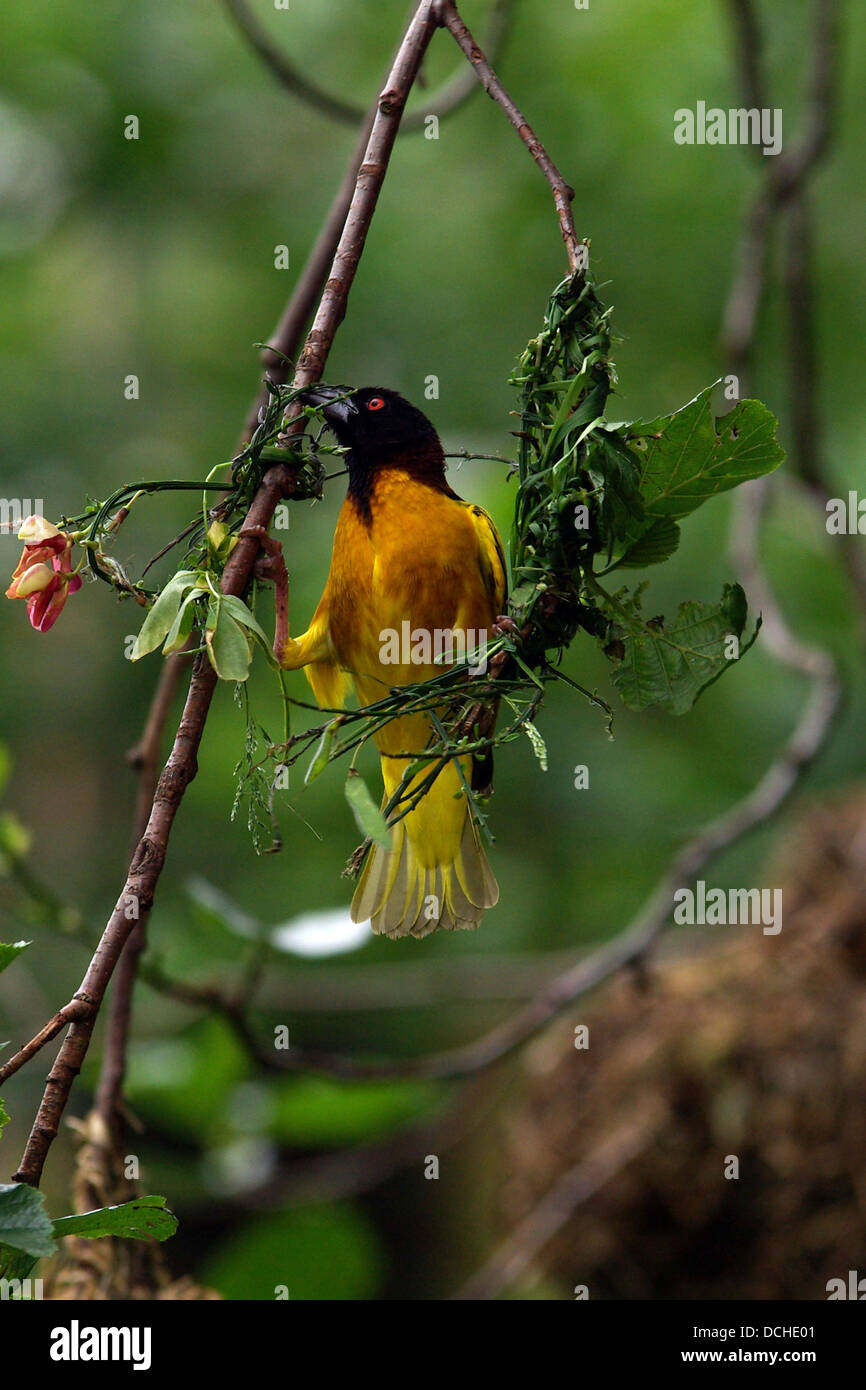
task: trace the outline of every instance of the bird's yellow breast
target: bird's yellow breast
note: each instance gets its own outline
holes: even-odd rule
[[[407,622],[411,631],[439,632],[453,629],[487,631],[495,614],[479,565],[479,539],[470,508],[457,499],[399,469],[381,469],[375,477],[367,515],[351,496],[343,505],[336,530],[328,587],[329,626],[332,645],[339,664],[353,673],[360,698],[366,702],[381,697],[383,688],[367,690],[368,680],[387,685],[401,685],[429,678],[438,668],[433,664],[382,661],[389,632],[402,633]]]

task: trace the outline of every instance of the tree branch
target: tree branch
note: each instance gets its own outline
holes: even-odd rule
[[[105,1042],[95,1103],[106,1132],[118,1144],[122,1136],[122,1096],[132,1011],[132,1001],[140,958],[146,946],[146,921],[139,921],[134,927],[122,951],[111,996]],[[127,764],[139,773],[133,836],[133,852],[145,831],[159,776],[162,739],[180,682],[182,671],[190,662],[187,654],[179,652],[165,659],[140,741],[127,753]]]

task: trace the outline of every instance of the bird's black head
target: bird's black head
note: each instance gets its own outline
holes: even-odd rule
[[[322,407],[321,413],[341,444],[348,447],[359,462],[378,462],[394,452],[411,451],[414,447],[423,450],[439,443],[436,430],[424,414],[398,393],[390,389],[369,387],[356,389],[319,383],[304,392],[304,400]]]
[[[302,393],[305,400],[321,407],[321,413],[340,443],[348,448],[349,496],[354,498],[369,521],[371,513],[371,499],[377,472],[384,468],[400,469],[435,489],[452,493],[445,479],[445,459],[437,432],[425,415],[397,392],[386,388],[332,386],[318,383]]]

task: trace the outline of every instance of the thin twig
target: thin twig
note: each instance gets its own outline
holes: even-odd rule
[[[840,36],[842,0],[814,0],[814,34],[811,45],[812,63],[807,92],[807,108],[803,131],[799,140],[792,150],[768,161],[779,202],[789,198],[810,178],[828,148],[836,113],[839,85]]]
[[[346,312],[349,293],[366,240],[408,95],[415,80],[424,54],[437,27],[433,0],[421,0],[398,53],[384,90],[379,97],[378,108],[363,161],[359,169],[344,226],[336,250],[330,276],[324,288],[314,320],[298,362],[294,384],[303,385],[319,379],[333,337]]]
[[[262,364],[273,382],[279,384],[286,381],[303,338],[305,330],[327,280],[347,217],[378,109],[378,96],[363,121],[344,176],[279,322],[268,340],[268,345],[261,353]],[[248,443],[258,424],[261,411],[268,401],[268,388],[263,384],[248,413],[239,441],[240,447]]]
[[[751,109],[765,110],[769,105],[764,87],[763,72],[764,51],[763,46],[763,34],[757,18],[752,0],[728,0],[733,25],[736,48],[735,55],[735,66],[739,79],[744,107]],[[756,144],[755,151],[760,154],[760,148]]]

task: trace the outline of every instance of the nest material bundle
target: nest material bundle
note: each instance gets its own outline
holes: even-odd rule
[[[508,1120],[506,1207],[509,1227],[523,1219],[577,1164],[600,1152],[613,1132],[641,1127],[637,1155],[611,1171],[596,1193],[573,1212],[538,1260],[537,1272],[564,1282],[567,1297],[576,1285],[587,1285],[590,1298],[825,1299],[828,1280],[866,1271],[866,800],[861,794],[843,805],[811,814],[785,858],[789,868],[765,881],[782,883],[785,914],[780,936],[764,936],[760,927],[690,929],[723,939],[704,951],[685,951],[689,937],[679,937],[677,955],[651,967],[648,978],[622,977],[570,1019],[550,1030],[526,1056],[524,1099]],[[589,1049],[574,1050],[575,1023],[589,1023]],[[725,1178],[727,1156],[739,1159],[739,1178]]]

